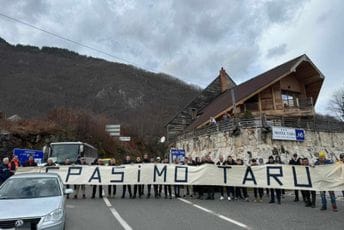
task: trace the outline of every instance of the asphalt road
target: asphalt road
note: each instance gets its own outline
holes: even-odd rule
[[[103,198],[90,199],[90,191],[88,190],[87,199],[71,199],[67,200],[67,218],[66,229],[98,230],[117,229],[123,229],[127,230],[134,229],[161,229],[165,230],[186,229],[275,229],[324,229],[328,230],[335,229],[343,229],[344,223],[344,201],[342,197],[338,197],[337,204],[339,211],[334,213],[329,206],[327,211],[320,211],[320,202],[318,198],[316,208],[305,208],[303,202],[293,202],[293,197],[287,193],[286,199],[282,199],[282,204],[268,204],[268,199],[267,197],[260,203],[241,201],[232,201],[224,200],[220,201],[217,196],[215,200],[200,200],[192,198],[166,199],[162,198],[122,199],[120,197],[121,191],[118,191],[116,198]],[[253,197],[252,193],[249,197]]]

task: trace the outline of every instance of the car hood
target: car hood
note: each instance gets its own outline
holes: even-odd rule
[[[41,217],[48,214],[54,210],[63,207],[64,203],[64,196],[57,196],[55,197],[38,198],[30,199],[16,199],[0,200],[0,220],[12,219],[17,218],[22,218]]]

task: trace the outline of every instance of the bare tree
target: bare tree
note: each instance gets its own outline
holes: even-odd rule
[[[344,87],[340,89],[336,91],[335,91],[332,97],[332,98],[329,103],[329,108],[334,114],[336,116],[341,120],[344,121]]]

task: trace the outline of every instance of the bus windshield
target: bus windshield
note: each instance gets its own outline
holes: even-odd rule
[[[62,164],[67,158],[71,160],[72,162],[76,160],[79,154],[80,145],[78,144],[57,144],[55,145],[51,145],[51,157],[58,159],[55,161]]]

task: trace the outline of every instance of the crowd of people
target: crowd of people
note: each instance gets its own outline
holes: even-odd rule
[[[252,191],[246,187],[220,186],[186,185],[164,185],[152,184],[144,185],[139,184],[135,185],[122,185],[122,191],[121,198],[125,199],[128,192],[128,197],[132,199],[145,197],[148,198],[160,198],[163,196],[167,199],[186,197],[211,200],[215,200],[215,193],[220,193],[219,199],[224,200],[226,198],[230,201],[240,200],[245,201],[262,202],[264,196],[268,198],[269,203],[274,203],[281,204],[281,200],[285,197],[285,191],[282,189],[275,189],[253,188],[253,197],[251,200],[248,194]],[[234,159],[228,155],[226,159],[221,155],[216,163],[214,162],[209,155],[204,157],[197,157],[194,159],[187,157],[182,161],[175,159],[173,163],[193,166],[197,166],[205,164],[211,164],[219,166],[244,165],[243,159]],[[6,157],[2,159],[2,164],[0,164],[0,185],[8,178],[15,173],[16,169],[21,166],[16,155],[10,159]],[[134,161],[128,154],[122,162],[123,165],[132,164],[159,163],[169,164],[169,158],[162,159],[159,157],[151,158],[145,153],[142,158],[138,156]],[[316,191],[309,190],[295,191],[294,192],[295,202],[300,201],[299,193],[301,193],[303,201],[306,207],[316,208]],[[285,164],[281,160],[280,155],[269,157],[266,163],[262,158],[250,160],[249,165],[253,167],[264,164]],[[298,165],[311,166],[309,159],[305,157],[301,158],[294,154],[288,165]],[[80,194],[84,200],[86,197],[86,185],[74,185],[74,199],[78,199]],[[326,154],[320,151],[319,157],[313,166],[331,164],[336,162],[326,159]],[[98,195],[101,199],[104,194],[103,185],[92,185],[92,193],[91,198],[95,199],[98,190]],[[117,185],[107,185],[107,197],[116,197]],[[321,205],[320,210],[326,210],[327,206],[326,191],[320,191]],[[328,191],[333,211],[337,211],[336,198],[334,191]],[[28,160],[22,165],[24,167],[33,167],[37,165],[31,155]],[[85,158],[79,157],[74,165],[87,165]],[[91,165],[104,165],[104,162],[100,159],[96,159]],[[344,164],[344,154],[340,154],[337,164]],[[114,166],[118,165],[116,159],[112,158],[107,165]],[[49,158],[45,166],[55,166],[55,163]],[[65,159],[64,165],[71,165],[72,163],[69,159]],[[70,184],[65,186],[69,188]]]

